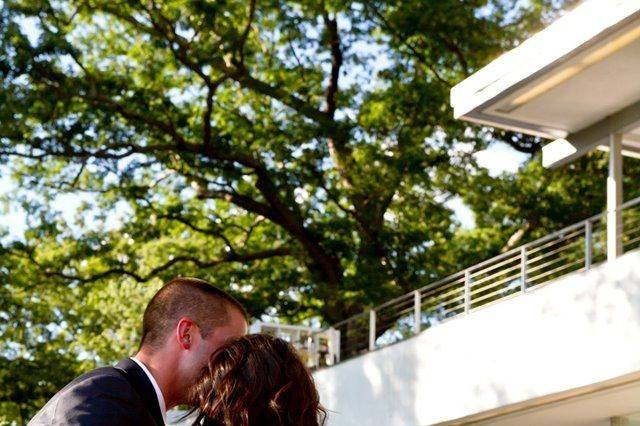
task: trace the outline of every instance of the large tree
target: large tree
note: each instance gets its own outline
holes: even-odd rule
[[[48,275],[83,283],[114,277],[128,277],[140,282],[185,273],[201,276],[206,270],[249,300],[255,314],[274,304],[280,311],[318,313],[333,322],[451,269],[435,260],[456,226],[443,201],[456,193],[456,184],[473,166],[470,153],[484,141],[453,118],[447,104],[449,87],[514,43],[552,6],[535,2],[525,10],[505,1],[298,1],[61,1],[26,0],[6,2],[3,11],[0,157],[10,160],[20,187],[35,190],[44,199],[25,199],[33,228],[39,231],[14,248]],[[46,202],[65,192],[93,194],[75,231],[52,218]],[[126,221],[114,231],[99,227],[105,218],[126,210]],[[531,149],[532,141],[506,138],[523,150]],[[57,240],[59,251],[43,250],[46,238]],[[24,34],[25,22],[32,26],[31,34]]]
[[[7,325],[1,326],[0,362],[23,366],[0,377],[5,384],[29,377],[35,368],[50,372],[40,395],[0,393],[0,402],[21,400],[20,409],[28,413],[63,381],[89,364],[107,362],[129,351],[136,337],[141,306],[162,281],[177,275],[201,276],[236,294],[256,317],[265,313],[294,321],[314,316],[331,323],[501,251],[516,233],[521,240],[536,236],[536,227],[562,225],[574,217],[557,215],[558,209],[536,209],[537,221],[529,226],[519,219],[532,197],[554,197],[553,191],[530,184],[535,178],[504,176],[492,178],[477,167],[472,154],[498,139],[535,158],[542,141],[506,132],[489,132],[453,119],[449,104],[449,88],[500,53],[514,46],[571,1],[461,0],[349,1],[205,1],[9,0],[0,5],[0,158],[19,188],[5,200],[24,209],[29,229],[22,238],[3,237],[0,270],[3,295],[0,312]],[[464,231],[445,202],[459,195],[478,213],[476,230]],[[68,193],[83,201],[72,224],[53,208]],[[563,177],[559,173],[545,175],[531,163],[522,176]],[[509,203],[510,188],[520,188],[521,195]],[[24,381],[33,390],[46,379]]]

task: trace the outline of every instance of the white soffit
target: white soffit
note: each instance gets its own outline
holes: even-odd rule
[[[583,3],[534,36],[492,62],[453,88],[451,92],[451,101],[455,117],[496,127],[554,139],[566,137],[594,124],[640,100],[640,0],[590,0]]]

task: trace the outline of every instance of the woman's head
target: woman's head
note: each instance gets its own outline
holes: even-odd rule
[[[224,346],[213,353],[194,388],[193,403],[201,411],[197,424],[203,421],[205,425],[243,426],[316,426],[324,423],[325,414],[319,403],[319,397],[310,373],[298,357],[293,347],[284,340],[267,335],[256,334],[243,337]]]

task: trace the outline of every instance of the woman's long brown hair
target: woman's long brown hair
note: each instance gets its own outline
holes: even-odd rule
[[[194,388],[192,399],[193,405],[199,409],[199,415],[194,425],[221,426],[319,426],[325,423],[326,414],[319,402],[319,396],[311,375],[290,344],[283,340],[269,335],[256,334],[243,337],[222,347],[212,354],[208,364],[203,370],[200,378]]]

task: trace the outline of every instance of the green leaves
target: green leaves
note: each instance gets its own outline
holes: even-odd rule
[[[538,217],[528,236],[564,221],[553,206],[567,206],[571,195],[532,162],[519,176],[489,177],[474,161],[473,152],[492,143],[491,136],[452,118],[448,97],[451,86],[527,35],[551,9],[548,2],[533,2],[530,9],[502,1],[295,1],[144,1],[140,2],[19,0],[4,3],[0,16],[0,160],[9,165],[16,185],[7,202],[22,208],[30,229],[23,235],[3,240],[0,285],[11,297],[0,311],[13,326],[1,329],[2,359],[21,361],[17,376],[58,361],[60,368],[50,368],[45,395],[80,369],[112,361],[133,351],[145,302],[161,283],[177,275],[202,277],[235,294],[255,317],[270,315],[296,322],[317,318],[329,324],[498,252],[530,211]],[[445,200],[459,195],[475,210],[478,229],[461,230]],[[43,399],[0,392],[0,403],[8,400],[30,413]],[[496,133],[524,152],[536,153],[540,142]],[[545,189],[535,185],[542,179],[549,179]]]

